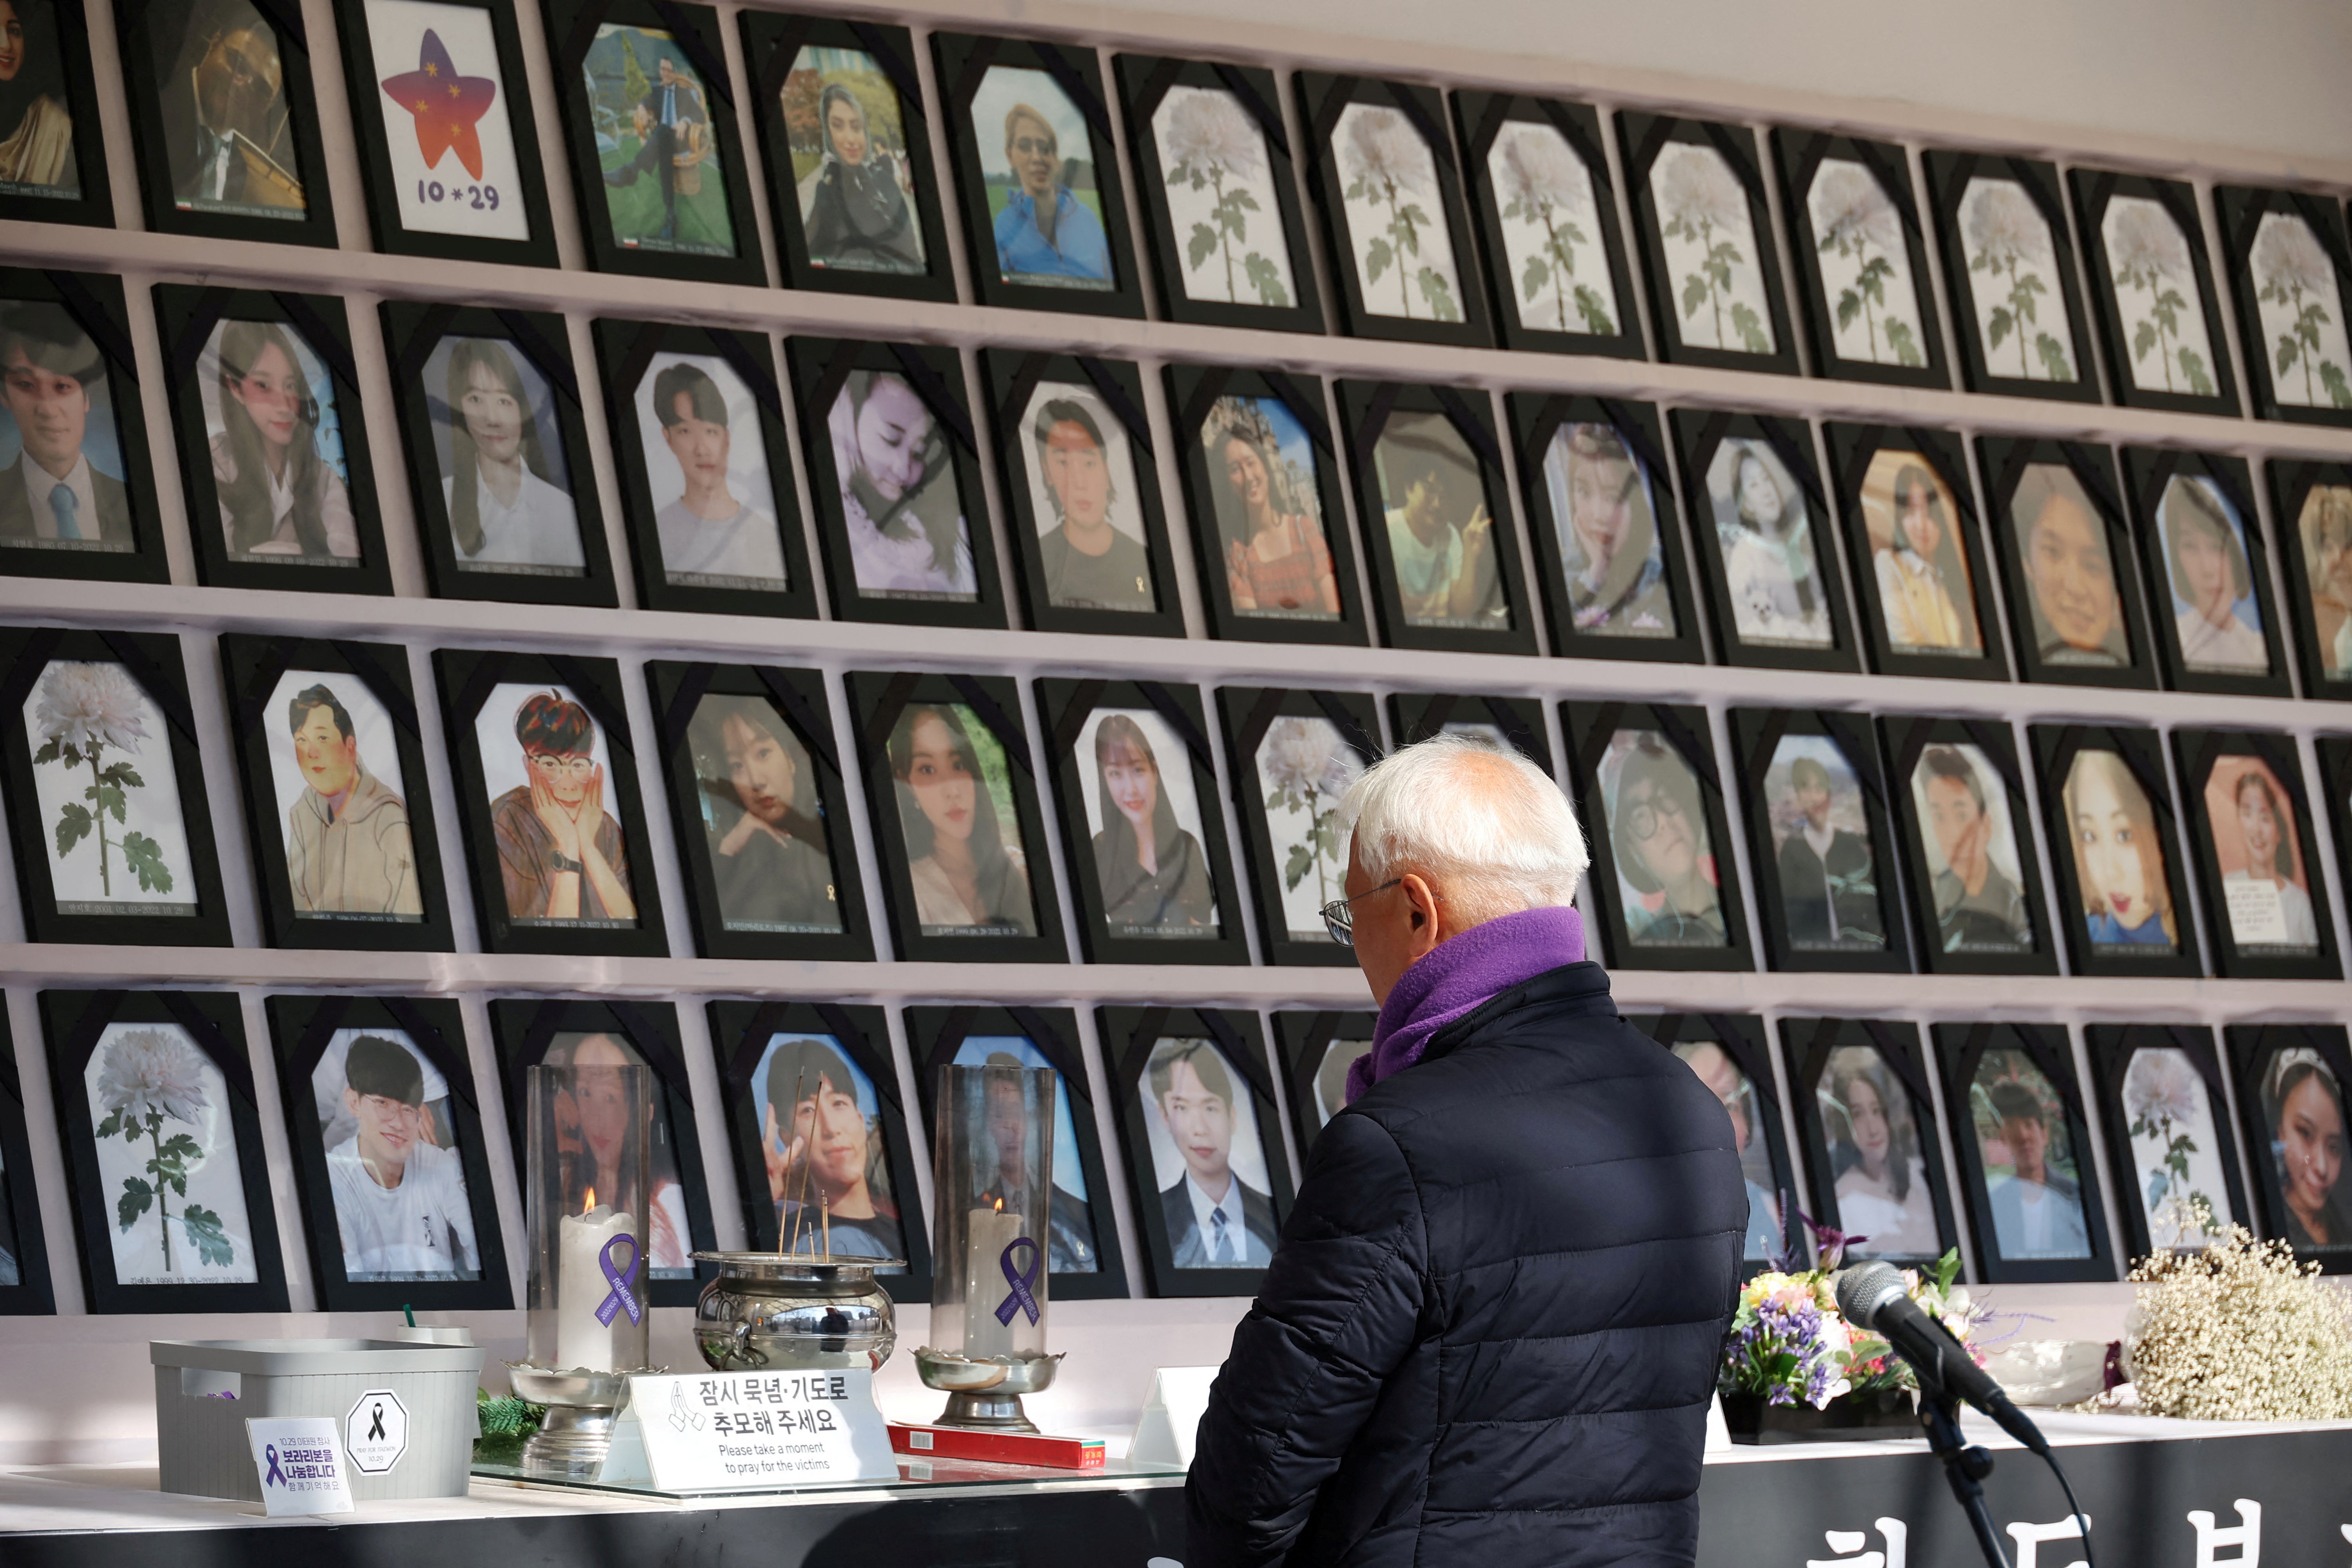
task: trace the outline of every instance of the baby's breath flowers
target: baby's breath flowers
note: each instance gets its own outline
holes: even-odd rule
[[[2137,1264],[2130,1277],[2139,1288],[2128,1337],[2130,1370],[2139,1408],[2147,1414],[2206,1420],[2352,1420],[2352,1296],[2320,1279],[2318,1264],[2298,1265],[2286,1243],[2259,1241],[2243,1226],[2214,1228],[2214,1239],[2200,1251],[2158,1251]]]

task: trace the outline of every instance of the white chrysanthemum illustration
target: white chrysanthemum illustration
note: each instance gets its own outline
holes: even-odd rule
[[[1669,241],[1682,241],[1688,248],[1687,271],[1679,258],[1674,265],[1683,273],[1679,300],[1684,341],[1696,345],[1761,354],[1773,353],[1774,342],[1763,316],[1748,301],[1733,300],[1735,268],[1751,272],[1756,265],[1741,246],[1753,243],[1747,193],[1720,153],[1710,147],[1672,142],[1662,152],[1652,172],[1652,190],[1661,213],[1661,235]]]
[[[1549,289],[1554,330],[1569,331],[1571,307],[1587,333],[1612,335],[1618,330],[1607,299],[1600,289],[1578,279],[1575,247],[1591,242],[1579,219],[1594,206],[1590,173],[1557,128],[1517,121],[1504,126],[1488,158],[1504,219],[1507,250],[1524,300],[1532,302]]]
[[[174,1272],[173,1240],[176,1225],[205,1263],[227,1266],[235,1254],[218,1215],[191,1201],[174,1216],[169,1205],[173,1195],[186,1199],[193,1163],[201,1162],[206,1150],[186,1131],[163,1135],[166,1120],[199,1128],[211,1103],[201,1080],[206,1059],[173,1028],[152,1027],[123,1030],[105,1047],[95,1092],[109,1113],[93,1133],[100,1142],[118,1136],[133,1144],[145,1141],[152,1151],[142,1176],[127,1176],[114,1204],[120,1229],[128,1234],[151,1208],[158,1212],[163,1270]]]
[[[143,694],[121,666],[109,663],[60,662],[51,665],[43,680],[36,707],[36,724],[46,738],[62,742],[107,746],[135,752],[147,735],[142,720]]]
[[[1851,267],[1851,279],[1839,278],[1834,307],[1839,354],[1875,363],[1918,367],[1926,363],[1917,341],[1916,300],[1903,256],[1903,230],[1896,210],[1879,180],[1859,163],[1842,159],[1823,162],[1808,197],[1820,254],[1824,258],[1822,277],[1826,289],[1833,274]],[[1846,341],[1858,319],[1862,328],[1860,343]]]
[[[2296,218],[2264,221],[2252,254],[2257,282],[2266,288],[2276,287],[2302,293],[2324,294],[2332,281],[2333,270],[2324,248],[2306,225]]]
[[[107,1047],[102,1059],[99,1092],[105,1108],[143,1121],[152,1112],[194,1125],[209,1103],[201,1081],[203,1057],[173,1032],[157,1028],[126,1031]]]
[[[1394,110],[1370,106],[1360,110],[1353,117],[1341,149],[1342,173],[1351,180],[1372,180],[1396,193],[1428,193],[1433,190],[1433,167],[1427,149],[1403,116]]]
[[[2126,1073],[2122,1094],[2133,1140],[2152,1146],[2136,1156],[2146,1189],[2141,1195],[2158,1246],[2183,1247],[2202,1244],[2211,1233],[2212,1202],[2208,1194],[2193,1190],[2190,1158],[2200,1152],[2197,1137],[2206,1121],[2203,1080],[2185,1053],[2176,1048],[2148,1048],[2137,1052]]]
[[[1181,86],[1171,88],[1154,121],[1170,190],[1202,194],[1185,241],[1185,285],[1190,295],[1245,303],[1244,289],[1254,291],[1259,303],[1284,308],[1291,303],[1287,258],[1277,243],[1274,255],[1248,247],[1249,216],[1265,209],[1253,187],[1265,187],[1269,178],[1268,159],[1261,129],[1229,92]],[[1210,262],[1222,258],[1222,288]]]
[[[1205,169],[1219,169],[1230,174],[1255,174],[1265,171],[1265,162],[1262,135],[1229,93],[1196,89],[1188,90],[1171,89],[1171,105],[1161,143],[1173,163]]]
[[[87,765],[91,779],[79,802],[65,801],[54,827],[55,853],[60,861],[85,837],[96,838],[101,892],[110,897],[112,861],[118,850],[127,869],[136,874],[142,891],[169,892],[174,883],[160,846],[147,835],[128,829],[129,791],[145,788],[143,780],[129,760],[102,761],[107,749],[136,753],[148,735],[142,715],[146,696],[121,665],[59,660],[46,670],[35,706],[34,723],[46,742],[32,759],[36,768],[54,763],[77,772]],[[108,831],[108,818],[126,829],[118,839]]]
[[[1316,877],[1319,902],[1329,900],[1341,859],[1339,801],[1361,771],[1360,762],[1328,719],[1285,715],[1273,721],[1258,750],[1258,766],[1267,792],[1267,811],[1287,811],[1307,818],[1306,828],[1288,846],[1284,870],[1286,890],[1297,889],[1310,872]]]
[[[1532,206],[1549,205],[1563,211],[1578,211],[1590,207],[1589,178],[1583,165],[1554,129],[1523,122],[1507,125],[1496,141],[1502,175],[1500,189],[1511,203]]]
[[[2124,1091],[2125,1109],[2134,1119],[2169,1123],[2187,1123],[2196,1116],[2200,1103],[2200,1081],[2192,1065],[2180,1051],[2151,1048],[2137,1052],[2126,1075]]]
[[[1333,146],[1345,187],[1342,200],[1372,208],[1370,219],[1350,218],[1351,226],[1384,216],[1385,222],[1379,233],[1356,233],[1357,263],[1367,310],[1372,310],[1373,286],[1393,268],[1396,274],[1401,315],[1410,319],[1420,313],[1444,321],[1459,321],[1462,312],[1455,298],[1450,240],[1444,224],[1422,201],[1438,195],[1437,169],[1430,147],[1403,114],[1385,106],[1355,104],[1344,110]],[[1413,301],[1417,292],[1429,309],[1416,313]]]
[[[1815,193],[1816,226],[1823,241],[1839,242],[1858,241],[1883,250],[1891,250],[1901,242],[1900,227],[1894,206],[1876,179],[1859,164],[1840,161],[1824,168]]]
[[[1717,229],[1729,229],[1745,224],[1747,217],[1746,194],[1718,154],[1692,145],[1669,148],[1661,157],[1667,160],[1661,183],[1661,200],[1666,213],[1674,220],[1706,225]]]
[[[2209,368],[2210,343],[2200,310],[2192,307],[2195,284],[2189,245],[2178,222],[2158,202],[2146,197],[2118,196],[2111,200],[2102,227],[2118,305],[2131,322],[2130,358],[2126,368],[2137,384],[2147,384],[2141,368],[2152,353],[2160,371],[2162,390],[2178,392],[2185,380],[2188,391],[2198,396],[2214,396],[2215,388]]]
[[[1998,297],[1979,289],[1978,309],[1987,360],[2014,333],[2021,379],[2034,379],[2037,360],[2044,380],[2072,382],[2077,377],[2062,338],[2039,327],[2042,301],[2049,300],[2058,313],[2057,326],[2067,329],[2063,310],[2044,274],[2055,257],[2051,228],[2030,195],[2014,180],[1974,180],[1963,202],[1969,271],[1985,274],[1989,281],[2007,278],[2008,292]]]
[[[2105,237],[2110,260],[2117,271],[2151,272],[2161,277],[2185,280],[2190,277],[2190,255],[2179,227],[2157,203],[2142,198],[2116,198]]]
[[[2267,356],[2273,367],[2273,393],[2281,402],[2352,409],[2352,353],[2347,353],[2344,326],[2330,310],[2331,304],[2340,310],[2334,263],[2315,234],[2299,216],[2273,212],[2263,216],[2251,258],[2265,334],[2274,338]],[[2299,366],[2302,372],[2299,390],[2287,374]]]

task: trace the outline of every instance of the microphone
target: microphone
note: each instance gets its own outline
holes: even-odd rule
[[[1841,1312],[1851,1324],[1881,1337],[1915,1369],[1923,1385],[1936,1386],[1976,1407],[2027,1448],[2047,1458],[2051,1455],[2045,1438],[1991,1377],[1977,1365],[1965,1348],[1942,1324],[1911,1300],[1899,1272],[1888,1263],[1874,1261],[1841,1271],[1834,1278],[1835,1299]]]

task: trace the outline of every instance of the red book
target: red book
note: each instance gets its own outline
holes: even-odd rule
[[[888,1429],[894,1449],[903,1455],[1077,1470],[1102,1468],[1107,1456],[1103,1440],[941,1426],[890,1424]]]

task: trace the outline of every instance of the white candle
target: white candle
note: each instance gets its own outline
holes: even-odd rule
[[[1005,1248],[1024,1233],[1023,1215],[978,1207],[970,1213],[967,1234],[964,1357],[974,1360],[1012,1355],[1015,1324],[1025,1322],[1025,1314],[1016,1312],[1013,1324],[999,1321],[996,1310],[1009,1292],[1001,1261]],[[1024,1252],[1015,1269],[1024,1270],[1028,1259]]]
[[[630,1371],[638,1369],[616,1365],[614,1340],[630,1321],[625,1309],[616,1311],[610,1324],[598,1321],[597,1310],[613,1289],[600,1262],[604,1247],[615,1236],[634,1236],[635,1222],[631,1215],[600,1205],[583,1215],[561,1219],[555,1370]],[[641,1272],[631,1285],[642,1303],[645,1277]],[[621,1267],[623,1248],[615,1253],[614,1263]]]

